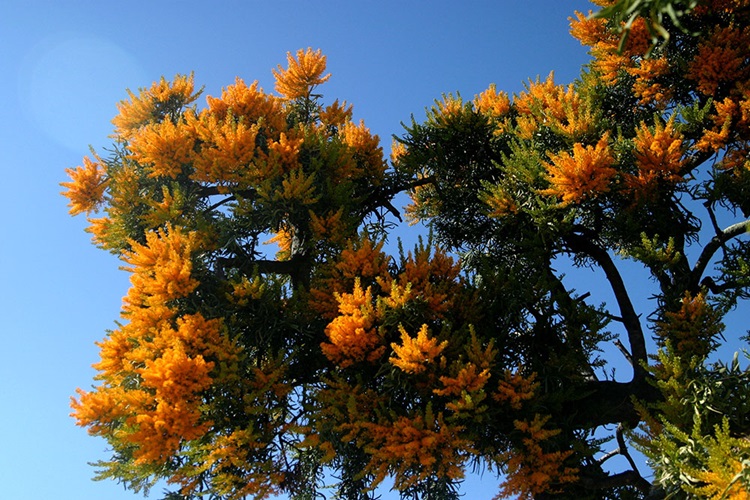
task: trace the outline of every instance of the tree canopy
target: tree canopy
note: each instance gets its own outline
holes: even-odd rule
[[[591,50],[592,59],[573,84],[557,84],[553,75],[528,81],[524,91],[512,96],[492,86],[469,101],[450,93],[437,100],[422,122],[412,119],[386,159],[378,137],[353,118],[352,104],[323,99],[327,58],[318,50],[299,50],[274,70],[276,95],[238,79],[200,108],[192,74],[156,82],[119,103],[112,151],[86,158],[64,185],[72,214],[86,213],[94,243],[120,257],[132,277],[117,326],[101,342],[95,387],[80,391],[71,404],[76,422],[109,442],[113,458],[99,463],[99,478],[112,478],[139,492],[164,479],[173,487],[167,498],[260,498],[280,492],[302,500],[330,490],[340,498],[363,499],[387,476],[404,498],[458,498],[461,478],[473,467],[487,468],[502,478],[498,498],[747,498],[750,481],[750,374],[739,359],[716,361],[715,352],[722,344],[747,342],[743,332],[725,328],[726,315],[745,306],[750,290],[750,161],[750,4],[740,0],[699,2],[624,2],[597,3],[609,9],[602,17],[579,13],[571,18],[571,33]],[[432,234],[413,248],[388,255],[384,242],[401,216],[392,199],[401,192],[412,196],[405,217],[428,224]],[[593,271],[609,286],[607,298],[582,288]],[[650,482],[631,455],[633,447],[645,454],[654,473]],[[616,378],[612,367],[630,365],[627,381]],[[614,455],[625,457],[623,469],[609,467]],[[664,4],[687,5],[672,17]],[[670,15],[644,17],[647,7]],[[635,265],[644,273],[625,276]]]

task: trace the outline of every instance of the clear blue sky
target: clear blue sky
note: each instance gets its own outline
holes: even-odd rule
[[[95,343],[113,326],[129,281],[115,258],[91,246],[83,218],[70,218],[58,184],[65,179],[64,168],[78,166],[89,145],[99,148],[107,145],[116,102],[126,97],[125,89],[146,86],[160,77],[195,71],[195,80],[210,95],[216,95],[237,76],[273,89],[272,68],[285,61],[286,52],[308,47],[323,49],[333,78],[322,89],[328,103],[337,97],[354,104],[355,119],[362,118],[387,146],[413,113],[420,120],[426,107],[443,93],[458,91],[468,99],[492,83],[512,93],[521,91],[523,82],[554,70],[559,83],[572,81],[587,58],[586,51],[568,33],[568,17],[576,10],[589,10],[589,3],[583,0],[391,1],[278,0],[274,1],[63,1],[5,0],[0,17],[0,103],[0,168],[6,185],[0,198],[0,334],[2,341],[0,439],[0,497],[9,499],[112,500],[138,498],[113,482],[92,482],[89,462],[107,458],[104,444],[73,425],[68,404],[76,387],[90,387],[94,372],[89,366],[98,359]],[[481,479],[472,476],[464,489],[469,499],[490,499],[496,493],[497,482],[490,474]]]

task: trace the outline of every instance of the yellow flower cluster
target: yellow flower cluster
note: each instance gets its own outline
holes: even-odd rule
[[[715,436],[707,437],[707,456],[704,468],[700,469],[692,467],[687,471],[700,485],[686,488],[691,493],[710,500],[750,500],[750,484],[742,477],[746,470],[746,464],[747,458],[750,453],[750,439],[746,437],[737,437],[733,436],[727,419],[725,418],[722,425],[715,428]]]

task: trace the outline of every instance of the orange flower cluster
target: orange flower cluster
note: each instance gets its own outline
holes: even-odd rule
[[[399,330],[401,334],[401,345],[394,343],[390,344],[395,354],[389,358],[389,362],[403,371],[410,374],[417,374],[423,372],[428,364],[432,363],[435,358],[444,350],[449,342],[445,341],[439,343],[437,338],[429,336],[428,326],[424,323],[415,337],[411,337],[406,331],[402,325],[399,325]]]
[[[522,500],[529,500],[541,493],[555,493],[562,484],[576,482],[578,478],[578,469],[564,466],[564,461],[573,454],[573,450],[563,451],[545,452],[541,443],[560,433],[559,430],[543,429],[550,417],[543,417],[536,415],[532,421],[514,421],[515,428],[520,432],[528,436],[523,438],[523,448],[508,454],[507,466],[507,477],[501,488],[501,492],[496,498],[506,498],[513,495]]]
[[[116,137],[124,141],[129,140],[142,126],[163,121],[170,114],[176,114],[182,107],[190,104],[196,100],[200,93],[195,93],[193,74],[189,76],[177,75],[171,83],[162,77],[159,82],[154,82],[149,89],[141,89],[138,95],[128,90],[130,101],[123,101],[117,104],[119,114],[111,121],[115,126]]]
[[[536,380],[536,372],[527,377],[522,376],[520,368],[514,372],[510,370],[504,370],[503,379],[499,381],[497,391],[493,394],[493,398],[497,401],[507,403],[513,410],[520,410],[524,402],[532,399],[539,384]]]
[[[668,74],[670,70],[669,62],[666,57],[657,58],[653,57],[641,60],[638,66],[626,68],[627,73],[636,78],[633,84],[633,91],[643,104],[654,103],[662,107],[672,98],[672,91],[669,86],[660,82],[660,79]]]
[[[381,340],[374,325],[376,319],[371,286],[363,291],[358,278],[355,282],[354,291],[350,294],[336,294],[339,304],[339,315],[327,326],[325,332],[330,342],[321,344],[322,351],[329,359],[343,368],[365,360],[374,361],[382,355],[385,350],[385,346],[381,345]]]
[[[243,186],[259,178],[266,172],[257,172],[256,153],[256,139],[260,131],[260,125],[242,120],[238,121],[233,115],[229,114],[225,117],[204,110],[197,118],[188,118],[188,123],[197,140],[201,143],[200,149],[193,155],[191,179],[198,182],[223,186]]]
[[[359,438],[371,458],[365,470],[376,475],[373,487],[379,483],[389,474],[393,475],[396,488],[403,491],[418,482],[431,477],[444,477],[452,479],[461,479],[464,474],[462,465],[469,456],[475,453],[474,449],[468,441],[459,437],[462,427],[451,426],[445,422],[442,414],[433,415],[429,409],[413,417],[397,417],[395,421],[375,424],[371,423],[362,423],[354,425],[362,432]]]
[[[168,177],[174,179],[182,172],[183,166],[191,160],[195,141],[194,135],[189,128],[181,124],[176,124],[171,120],[167,119],[160,122],[151,123],[143,127],[138,131],[133,133],[130,144],[131,158],[139,163],[151,166],[150,177]]]
[[[352,289],[356,278],[368,285],[375,285],[377,277],[388,276],[388,257],[382,250],[384,242],[376,243],[369,239],[365,238],[361,240],[351,240],[342,251],[329,276],[323,279],[312,288],[310,305],[312,309],[320,314],[326,319],[333,319],[338,313],[338,302],[337,295]]]
[[[88,213],[96,210],[103,201],[104,191],[107,186],[107,182],[104,171],[99,162],[93,161],[87,157],[83,157],[83,166],[79,166],[74,169],[66,169],[66,172],[72,181],[60,183],[62,187],[67,188],[62,194],[70,200],[69,206],[71,215],[76,215],[80,213]]]
[[[183,443],[203,437],[211,429],[212,422],[204,416],[201,395],[219,379],[231,377],[241,352],[223,333],[223,323],[217,319],[207,319],[200,313],[181,315],[171,305],[172,301],[189,296],[199,284],[192,274],[192,257],[199,244],[196,233],[187,233],[177,227],[168,226],[161,230],[147,233],[145,245],[131,241],[132,249],[122,257],[130,266],[132,287],[126,297],[122,315],[127,323],[114,330],[101,344],[101,360],[95,365],[101,385],[91,392],[78,390],[79,399],[72,402],[73,414],[79,425],[88,427],[90,433],[107,436],[114,446],[133,447],[135,463],[163,463],[176,453]]]
[[[377,186],[382,182],[387,166],[384,159],[382,147],[379,144],[380,138],[376,135],[372,135],[370,131],[361,120],[357,126],[351,121],[340,125],[339,134],[343,142],[348,145],[352,149],[354,157],[358,162],[359,168],[362,169],[362,173],[356,172],[357,176],[364,174],[370,179],[373,184]]]
[[[234,84],[223,89],[220,98],[207,96],[206,100],[210,114],[216,116],[220,122],[230,116],[249,125],[262,122],[263,126],[269,130],[278,132],[286,129],[286,119],[281,101],[278,97],[265,93],[256,80],[249,87],[242,78],[237,77]]]
[[[693,296],[687,292],[680,303],[680,308],[672,312],[666,312],[663,321],[658,322],[655,329],[657,334],[661,339],[671,341],[677,355],[689,359],[694,356],[705,358],[714,348],[716,344],[715,338],[723,332],[724,326],[720,319],[721,315],[707,302],[703,293]]]
[[[132,286],[125,300],[128,310],[133,307],[158,306],[188,295],[198,286],[198,281],[192,277],[192,255],[199,243],[199,235],[194,232],[185,234],[179,227],[166,226],[168,228],[146,233],[146,244],[131,242],[132,250],[125,253],[123,259],[133,267],[124,268],[132,272],[131,281]]]
[[[519,114],[517,122],[519,136],[525,139],[531,139],[541,126],[546,126],[557,132],[575,139],[581,137],[591,130],[594,122],[594,113],[588,104],[575,90],[572,84],[566,87],[554,84],[554,73],[550,74],[544,82],[539,81],[529,82],[524,91],[514,98],[513,103]]]
[[[488,89],[477,95],[474,99],[473,103],[476,110],[483,114],[487,114],[495,118],[501,118],[509,113],[511,108],[510,103],[510,99],[507,93],[502,91],[498,92],[495,84],[491,84]]]
[[[397,284],[403,288],[410,284],[412,288],[412,297],[417,298],[427,303],[429,311],[437,317],[441,317],[444,313],[452,308],[455,301],[460,295],[462,283],[459,277],[462,266],[440,249],[433,250],[426,246],[420,246],[413,252],[408,252],[404,264],[404,269],[395,280],[381,280],[381,285],[385,293],[390,293],[391,287]]]
[[[595,197],[599,194],[609,191],[611,183],[617,172],[613,167],[614,158],[608,144],[608,135],[604,135],[595,146],[584,146],[579,143],[574,144],[572,155],[566,151],[550,155],[551,163],[544,163],[548,171],[551,187],[542,191],[542,194],[554,196],[561,198],[562,204],[579,203],[589,198]]]
[[[287,53],[288,68],[284,69],[280,64],[273,72],[276,79],[276,90],[287,99],[293,100],[302,98],[309,99],[315,87],[325,82],[330,78],[330,74],[323,76],[326,66],[326,58],[320,50],[314,51],[310,47],[306,50],[298,50],[295,58],[291,53]]]
[[[452,259],[439,250],[432,253],[428,247],[418,247],[416,254],[409,253],[403,262],[404,268],[396,277],[389,272],[386,257],[381,251],[382,243],[376,246],[365,239],[359,246],[350,245],[342,254],[341,259],[332,271],[332,277],[323,281],[325,285],[330,284],[332,288],[327,290],[316,284],[312,291],[313,307],[333,319],[326,329],[328,341],[322,344],[323,351],[329,359],[343,368],[364,360],[373,361],[383,354],[385,346],[381,340],[389,335],[389,328],[382,326],[383,321],[393,311],[398,311],[412,301],[422,305],[424,314],[421,320],[440,319],[461,296],[462,286],[459,276],[459,267]],[[391,343],[395,353],[390,362],[408,373],[418,373],[442,351],[446,343],[438,345],[436,339],[429,337],[425,323],[415,337],[410,337],[403,327],[399,327],[402,344]],[[342,293],[336,288],[351,280],[355,281],[353,293]],[[328,298],[331,293],[338,301],[338,314],[331,314]],[[370,283],[365,289],[362,279]]]
[[[722,85],[732,85],[736,82],[746,80],[749,75],[747,62],[750,57],[750,28],[731,25],[726,27],[717,27],[698,47],[698,51],[690,65],[687,76],[696,82],[698,90],[708,96],[714,96]]]
[[[79,425],[89,427],[89,433],[108,436],[113,426],[121,430],[115,435],[125,446],[134,446],[136,463],[162,463],[177,452],[183,442],[201,438],[210,428],[212,423],[203,416],[201,394],[213,384],[217,360],[226,365],[237,361],[239,352],[221,333],[221,321],[207,320],[199,314],[185,316],[176,320],[176,327],[171,326],[174,312],[163,308],[156,312],[144,307],[142,317],[135,310],[126,317],[132,321],[113,332],[101,345],[102,361],[94,366],[101,372],[98,378],[104,382],[92,392],[78,391],[79,399],[72,402],[73,414]]]
[[[441,376],[439,379],[443,386],[443,389],[433,389],[433,393],[440,396],[452,396],[455,398],[446,404],[445,408],[458,414],[464,412],[470,412],[478,410],[480,405],[486,397],[484,389],[491,376],[490,368],[481,369],[475,364],[470,362],[462,365],[455,377]]]
[[[624,76],[634,77],[633,92],[644,103],[654,103],[661,107],[672,97],[671,88],[660,80],[672,71],[666,59],[659,57],[645,57],[651,45],[651,34],[646,20],[640,16],[630,25],[625,45],[620,53],[621,34],[616,28],[607,25],[606,19],[595,18],[576,11],[575,18],[571,18],[571,34],[584,45],[590,47],[594,59],[590,66],[600,74],[604,84],[613,85]]]
[[[684,142],[682,134],[674,128],[674,120],[669,120],[665,126],[658,122],[653,130],[644,123],[637,129],[634,141],[634,153],[638,170],[638,175],[625,175],[625,185],[632,193],[636,199],[651,197],[661,184],[674,184],[682,181],[681,171],[684,163],[683,155],[684,151]]]
[[[326,107],[320,114],[321,123],[330,127],[338,127],[351,121],[353,113],[353,105],[347,105],[345,101],[340,104],[338,98],[334,103]]]
[[[748,132],[750,128],[750,83],[738,87],[736,96],[726,98],[720,101],[714,101],[713,105],[715,112],[712,117],[713,127],[705,129],[703,137],[695,144],[695,148],[701,151],[719,152],[724,147],[737,143],[739,152],[746,147],[750,136]],[[730,166],[738,162],[730,161]],[[731,148],[728,154],[733,154]]]

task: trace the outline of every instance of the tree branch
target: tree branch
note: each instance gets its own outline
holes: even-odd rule
[[[578,234],[570,234],[565,237],[565,241],[573,252],[581,252],[593,259],[605,273],[619,306],[623,324],[627,333],[633,360],[634,380],[641,381],[645,379],[647,373],[643,365],[647,360],[647,351],[643,331],[639,318],[631,301],[627,290],[618,269],[607,252],[585,236]]]
[[[699,257],[691,273],[690,282],[690,290],[697,291],[702,276],[706,268],[717,250],[722,247],[725,243],[733,238],[748,232],[750,232],[750,219],[734,224],[718,232],[704,248]]]
[[[648,493],[651,488],[651,484],[636,472],[632,470],[628,470],[620,473],[594,479],[582,478],[581,482],[588,489],[596,490],[611,489],[620,486],[633,485],[644,493]]]

